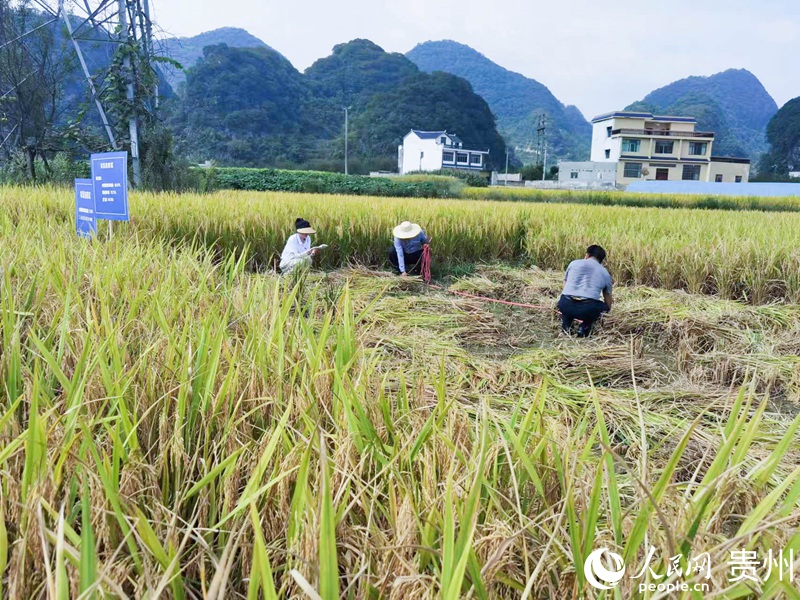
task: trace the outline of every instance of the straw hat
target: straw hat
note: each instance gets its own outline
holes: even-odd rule
[[[306,220],[301,218],[297,218],[295,224],[297,232],[303,234],[315,234],[316,232],[310,225],[310,223]]]
[[[410,239],[415,237],[423,230],[418,224],[405,221],[393,229],[393,236],[400,239]]]

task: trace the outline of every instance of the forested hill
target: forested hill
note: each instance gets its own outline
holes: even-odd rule
[[[242,28],[224,27],[189,37],[175,37],[162,40],[160,49],[164,55],[178,62],[186,69],[193,67],[203,56],[203,47],[221,44],[225,44],[231,47],[246,48],[271,48],[265,43]],[[185,82],[185,71],[172,67],[166,67],[165,72],[168,82],[177,92],[180,83]]]
[[[490,150],[490,157],[499,163],[505,159],[505,143],[495,127],[494,117],[487,103],[473,91],[468,82],[452,75],[423,73],[403,55],[388,53],[372,42],[360,39],[336,46],[330,56],[318,60],[301,75],[282,55],[268,48],[235,48],[223,44],[204,48],[204,57],[187,72],[185,92],[172,100],[170,120],[181,152],[194,161],[213,159],[221,163],[248,166],[304,166],[330,168],[343,159],[344,107],[349,107],[351,120],[349,135],[351,164],[354,170],[396,167],[397,147],[409,129],[446,129],[459,135],[467,146]]]
[[[708,77],[694,76],[679,80],[652,92],[643,99],[628,106],[628,110],[645,110],[659,114],[695,117],[698,121],[698,130],[713,131],[717,134],[713,150],[716,155],[746,156],[755,160],[767,149],[766,136],[766,126],[779,107],[755,76],[745,69],[731,69]]]
[[[424,72],[442,71],[462,77],[471,83],[475,91],[485,98],[497,118],[499,130],[514,149],[515,154],[526,162],[534,162],[539,159],[531,152],[537,138],[537,120],[540,114],[547,114],[547,135],[549,151],[558,158],[578,160],[588,160],[591,135],[591,126],[576,107],[565,105],[556,98],[546,86],[535,80],[503,68],[469,46],[450,40],[424,42],[406,54]]]
[[[785,178],[791,172],[800,171],[800,96],[786,103],[772,118],[767,127],[767,139],[770,146],[770,151],[763,156],[759,171],[765,175],[773,175]]]

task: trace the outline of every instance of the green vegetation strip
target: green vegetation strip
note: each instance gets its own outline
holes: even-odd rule
[[[795,196],[762,198],[758,197],[709,196],[682,194],[635,194],[618,191],[590,190],[547,190],[511,187],[486,187],[485,182],[474,174],[443,171],[441,175],[416,174],[399,177],[369,177],[317,171],[298,171],[273,169],[219,168],[203,169],[192,169],[194,185],[203,192],[222,189],[256,191],[292,192],[395,197],[458,198],[466,199],[542,203],[564,203],[594,205],[661,208],[684,208],[735,211],[800,212],[800,197]],[[473,187],[477,181],[483,181],[483,186]]]
[[[202,169],[198,168],[191,171],[199,181],[198,185],[201,190],[225,189],[255,191],[291,192],[403,197],[451,198],[459,196],[466,185],[457,178],[448,176],[412,175],[400,177],[369,177],[330,172],[270,169],[234,168],[218,168]]]

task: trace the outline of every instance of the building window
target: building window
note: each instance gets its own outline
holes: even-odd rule
[[[443,153],[443,162],[452,163],[454,162],[454,154],[455,153],[446,151],[444,152]]]
[[[578,172],[574,171],[573,170],[570,174],[570,178],[573,179],[578,179]]]
[[[623,138],[622,145],[622,152],[631,153],[638,153],[640,150],[641,141],[637,139]]]
[[[441,144],[443,145],[447,144],[447,138],[446,136],[442,136],[440,140]]]
[[[639,178],[641,175],[642,163],[634,162],[625,162],[624,165],[624,177],[629,178]]]
[[[611,137],[612,135],[612,127],[610,126],[606,127],[607,137]]]
[[[707,143],[705,142],[689,142],[689,155],[696,156],[706,156]]]
[[[735,182],[738,183],[742,182],[742,176],[738,175],[736,176],[735,177]]]
[[[700,177],[701,165],[683,165],[682,180],[686,180],[699,181]]]
[[[472,154],[474,155],[470,155],[470,164],[479,166],[482,164],[481,155],[479,154]]]
[[[669,179],[669,169],[667,168],[657,168],[656,171],[656,175],[655,179],[659,181],[665,181]]]
[[[460,152],[456,154],[457,163],[466,164],[468,164],[468,159],[469,161],[468,154],[466,153],[462,153]]]
[[[716,174],[715,177],[715,182],[723,182],[723,175],[721,174]]]
[[[656,140],[655,145],[655,154],[672,154],[674,146],[674,141]]]
[[[605,151],[605,157],[606,159],[610,159],[610,151],[611,150],[607,149]]]

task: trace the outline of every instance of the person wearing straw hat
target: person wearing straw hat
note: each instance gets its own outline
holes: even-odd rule
[[[419,224],[405,221],[393,229],[394,242],[389,251],[389,261],[401,276],[416,275],[420,274],[423,252],[423,246],[430,242]]]
[[[592,245],[587,248],[585,258],[572,261],[567,268],[564,279],[564,289],[557,305],[562,317],[562,330],[570,335],[573,321],[581,321],[577,337],[588,337],[591,333],[595,322],[606,312],[610,311],[613,303],[611,275],[603,265],[606,255],[605,251],[600,245]]]
[[[312,257],[317,253],[318,249],[311,247],[311,235],[316,233],[308,221],[302,218],[298,218],[295,222],[296,233],[290,236],[281,255],[281,260],[279,266],[282,273],[287,274],[299,267],[307,267],[311,265]]]

